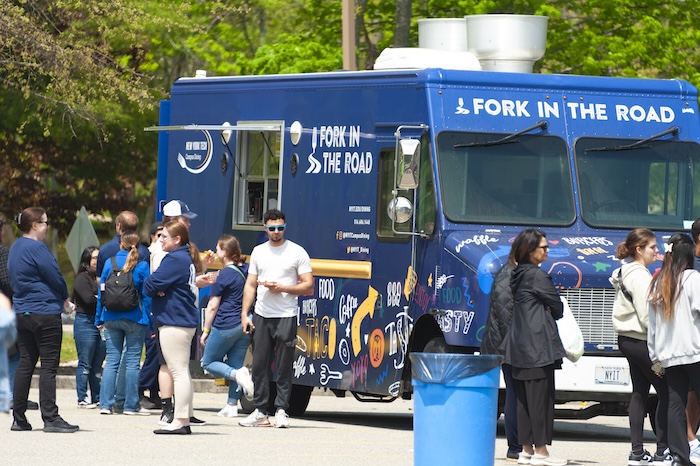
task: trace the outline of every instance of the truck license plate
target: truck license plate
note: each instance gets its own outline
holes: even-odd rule
[[[595,370],[595,383],[598,384],[625,385],[625,386],[630,384],[630,379],[629,368],[616,366],[597,366]]]

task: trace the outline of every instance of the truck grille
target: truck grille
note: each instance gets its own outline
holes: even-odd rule
[[[560,294],[567,299],[572,312],[582,332],[586,347],[590,344],[617,345],[617,336],[612,325],[612,311],[615,294],[615,290],[606,288],[574,288],[561,290]]]

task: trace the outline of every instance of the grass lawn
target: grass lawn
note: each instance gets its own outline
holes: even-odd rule
[[[74,338],[72,333],[64,332],[63,337],[60,358],[60,363],[62,364],[70,361],[74,361],[78,359],[77,351],[75,345]]]

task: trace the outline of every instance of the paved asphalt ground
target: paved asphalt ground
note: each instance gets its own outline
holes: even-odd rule
[[[189,436],[164,436],[152,434],[152,430],[157,428],[157,414],[149,416],[100,415],[97,410],[77,409],[74,389],[59,389],[57,397],[61,415],[68,421],[80,425],[80,431],[73,434],[44,433],[39,411],[28,411],[28,419],[35,429],[30,432],[10,432],[11,415],[0,413],[0,465],[64,465],[87,464],[110,465],[197,465],[201,464],[244,465],[259,464],[292,466],[365,465],[412,465],[413,461],[412,401],[398,400],[389,404],[360,403],[350,396],[343,398],[319,395],[312,396],[306,415],[302,418],[292,418],[288,429],[239,427],[237,420],[215,416],[225,401],[225,393],[195,392],[195,416],[207,421],[206,426],[192,428],[193,434]],[[555,421],[555,442],[551,449],[552,454],[569,458],[571,465],[625,465],[628,452],[628,431],[625,417],[599,417],[588,421]],[[504,460],[506,444],[503,434],[503,422],[499,421],[494,466],[515,465]],[[454,449],[455,464],[469,466],[469,451],[460,451],[460,445],[441,446]],[[37,389],[32,389],[29,399],[38,400]],[[646,439],[651,447],[652,438],[649,430]]]
[[[238,425],[238,419],[216,417],[226,400],[226,388],[215,386],[212,380],[196,380],[194,400],[195,416],[207,421],[207,425],[194,428],[191,436],[164,436],[151,433],[157,427],[158,415],[144,416],[100,415],[97,410],[77,409],[73,375],[63,375],[58,378],[57,400],[61,415],[69,422],[80,426],[80,431],[73,434],[44,433],[39,411],[28,411],[28,419],[35,429],[30,432],[10,432],[11,416],[0,412],[0,466],[23,465],[220,465],[323,466],[349,465],[376,466],[413,464],[413,401],[397,400],[391,403],[360,403],[350,395],[342,399],[315,390],[304,418],[291,418],[289,429],[263,428],[245,428]],[[569,465],[589,466],[598,465],[608,466],[626,465],[629,451],[629,433],[626,417],[599,417],[586,421],[555,421],[554,445],[549,449],[554,456],[569,458]],[[436,462],[435,466],[459,465],[470,466],[486,466],[471,464],[465,445],[440,445],[435,448],[451,448],[453,463]],[[499,419],[494,466],[516,465],[505,461],[506,443],[503,431],[503,421]],[[653,436],[647,422],[645,437],[649,450],[653,447]],[[37,375],[29,398],[38,402]],[[70,372],[69,368],[62,368],[63,373]],[[438,421],[434,428],[441,428]]]

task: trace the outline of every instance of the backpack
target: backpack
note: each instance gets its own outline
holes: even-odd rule
[[[101,286],[101,303],[108,311],[131,311],[139,305],[139,300],[138,293],[134,284],[132,272],[125,272],[117,266],[116,257],[111,257],[112,269],[110,274]]]

